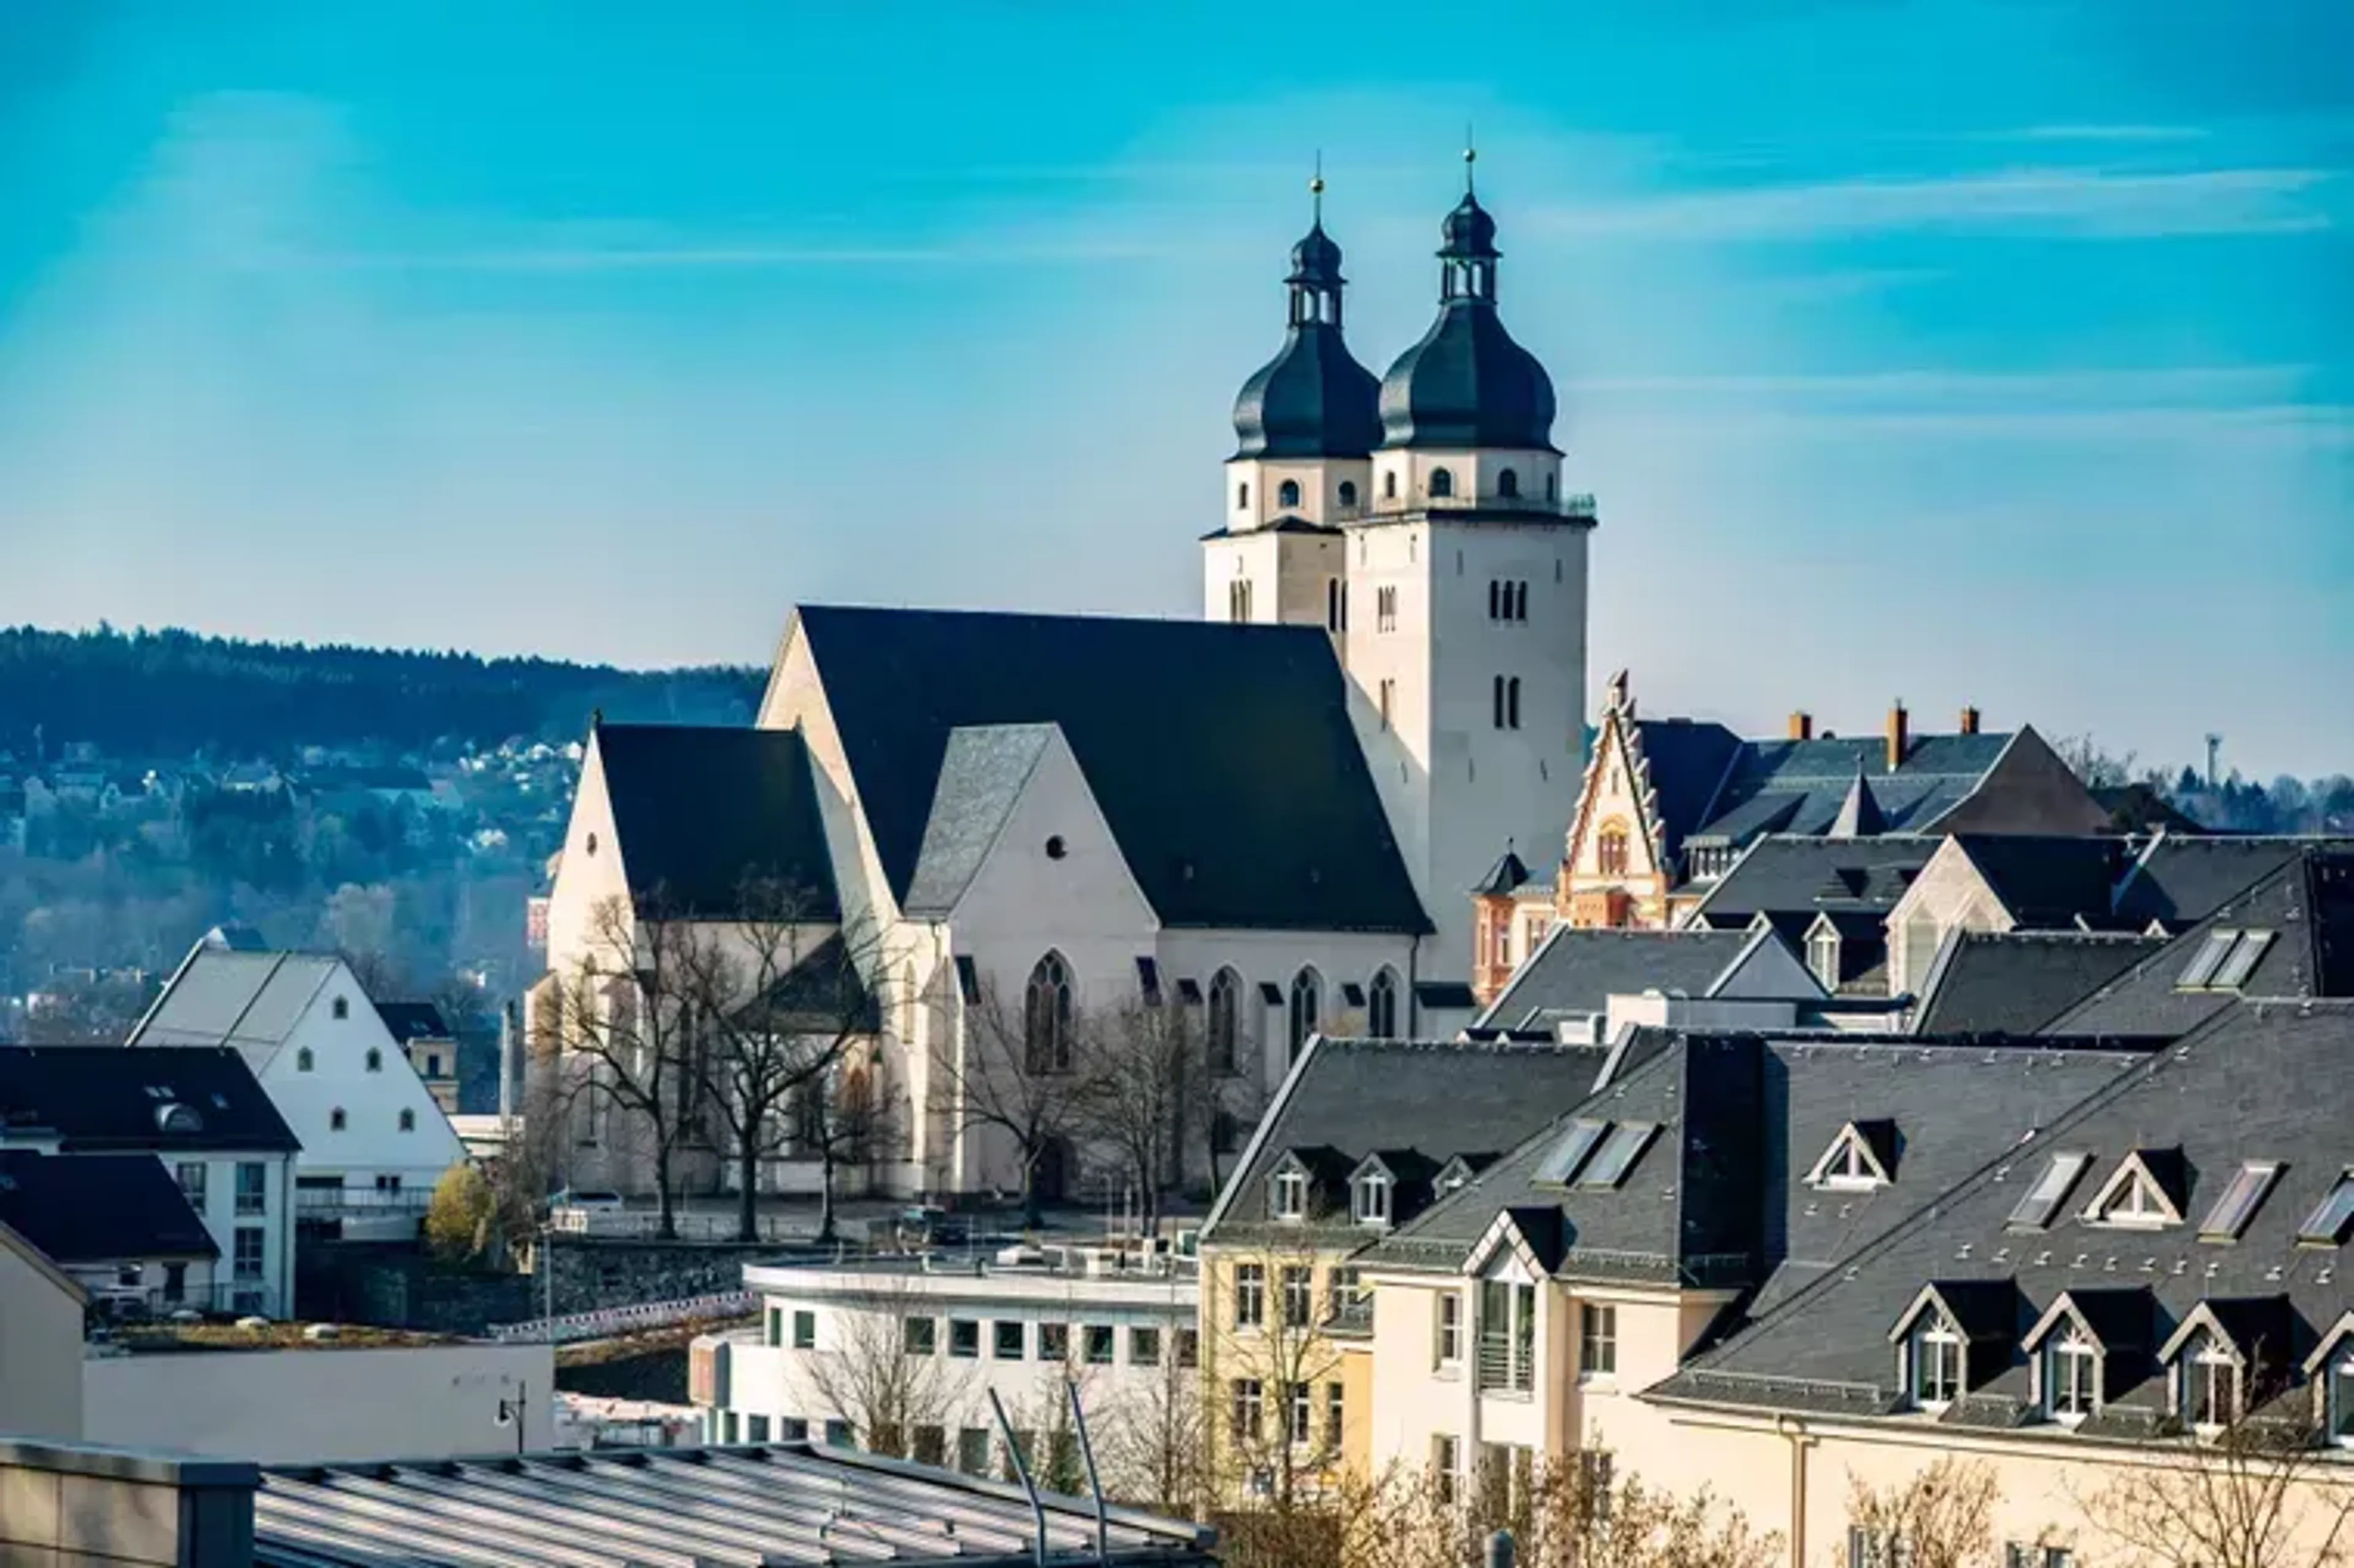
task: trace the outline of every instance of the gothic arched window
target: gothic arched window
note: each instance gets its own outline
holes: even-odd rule
[[[1289,988],[1287,1065],[1296,1061],[1310,1037],[1318,1031],[1320,1012],[1321,980],[1313,967],[1299,970]]]
[[[1517,498],[1520,493],[1519,482],[1516,471],[1511,468],[1502,469],[1498,477],[1497,492],[1500,496],[1507,498]]]
[[[1604,827],[1597,835],[1596,843],[1597,870],[1603,875],[1624,875],[1628,866],[1628,836],[1624,826],[1614,822]]]
[[[1373,976],[1368,991],[1367,1034],[1374,1038],[1394,1039],[1398,1037],[1397,1014],[1399,983],[1394,970],[1385,966]]]
[[[1431,497],[1445,498],[1453,496],[1453,477],[1450,470],[1444,467],[1437,467],[1430,471],[1428,482],[1428,490]]]
[[[1024,999],[1023,1033],[1025,1070],[1034,1073],[1065,1072],[1072,1066],[1071,1026],[1073,1005],[1073,989],[1066,960],[1052,950],[1040,959],[1028,979]]]
[[[1278,504],[1282,507],[1295,507],[1300,504],[1301,493],[1299,484],[1294,480],[1284,480],[1279,486]]]
[[[1244,982],[1231,968],[1220,969],[1212,980],[1207,996],[1207,1016],[1205,1025],[1207,1058],[1212,1071],[1222,1075],[1237,1072],[1241,1030],[1241,999]]]

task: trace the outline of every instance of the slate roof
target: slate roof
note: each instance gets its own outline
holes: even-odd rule
[[[1926,1282],[1977,1282],[2015,1292],[2015,1329],[2021,1334],[2064,1293],[2091,1287],[2135,1294],[2098,1308],[2108,1334],[2157,1347],[2202,1302],[2220,1305],[2224,1324],[2268,1323],[2291,1342],[2263,1347],[2274,1364],[2293,1364],[2346,1307],[2343,1247],[2299,1246],[2296,1229],[2349,1168],[2342,1138],[2344,1064],[2354,1048],[2354,1006],[2324,1001],[2296,1009],[2236,1001],[2176,1047],[2151,1054],[2072,1105],[2052,1095],[2033,1141],[1963,1180],[1876,1240],[1846,1250],[1837,1269],[1762,1309],[1745,1327],[1649,1392],[1651,1396],[1767,1408],[1840,1408],[1867,1417],[1903,1408],[1886,1335]],[[2135,1148],[2176,1150],[2190,1183],[2183,1224],[2158,1231],[2104,1228],[2082,1218],[2083,1205]],[[1935,1418],[1906,1413],[1904,1420],[2012,1426],[2070,1440],[2028,1410],[2029,1372],[2014,1343],[1989,1367],[1971,1367],[1972,1399]],[[2204,1217],[2244,1160],[2282,1160],[2284,1169],[2234,1243],[2200,1241]],[[2109,1406],[2084,1432],[2143,1436],[2158,1431],[2165,1398],[2162,1378],[2145,1376],[2108,1391]],[[2020,1199],[2061,1150],[2094,1157],[2045,1229],[2020,1229],[2009,1223]]]
[[[2205,918],[2228,900],[2308,849],[2335,847],[2354,849],[2354,840],[2280,836],[2186,836],[2169,833],[2153,838],[2122,875],[2115,909],[2120,925],[2141,929],[2156,919],[2176,929]]]
[[[2131,863],[2131,846],[2123,839],[2107,837],[1970,833],[1956,835],[1954,842],[2022,927],[2059,930],[2073,927],[2080,919],[2095,927],[2111,923],[2114,888]]]
[[[228,1044],[240,1049],[258,1074],[276,1055],[303,1016],[342,969],[341,960],[331,955],[228,948],[204,942],[192,950],[126,1042],[133,1046],[178,1047]],[[355,980],[347,978],[350,995],[365,1005],[367,1000]]]
[[[1368,457],[1382,438],[1378,379],[1350,355],[1338,324],[1312,321],[1289,327],[1278,355],[1244,383],[1232,412],[1238,458]]]
[[[2213,932],[2225,929],[2261,930],[2275,933],[2235,995],[2292,1001],[2354,996],[2354,845],[2324,840],[2301,845],[2261,880],[2221,903],[2204,919],[2123,972],[2044,1028],[2046,1033],[2124,1032],[2176,1035],[2187,1033],[2232,1003],[2234,991],[2180,989],[2179,980]]]
[[[1755,842],[1697,905],[1692,917],[1718,929],[1744,929],[1760,914],[1873,911],[1885,916],[1944,841],[1931,836],[1897,835],[1850,840],[1774,835]]]
[[[905,913],[917,917],[942,917],[949,914],[978,872],[1056,732],[1052,724],[961,726],[949,733],[915,869],[901,906]]]
[[[154,1154],[43,1154],[28,1150],[0,1150],[0,1223],[16,1231],[54,1262],[68,1265],[151,1259],[211,1258],[219,1249],[169,1171]]]
[[[1553,1210],[1564,1238],[1556,1277],[1744,1288],[1766,1305],[1814,1280],[1862,1244],[1930,1203],[1947,1187],[2001,1157],[2052,1111],[2097,1090],[2156,1047],[2156,1042],[2115,1043],[2100,1050],[1994,1037],[1935,1041],[1835,1033],[1714,1033],[1648,1029],[1637,1033],[1647,1057],[1553,1120],[1424,1216],[1361,1255],[1369,1266],[1457,1269],[1500,1211]],[[1656,1125],[1659,1130],[1613,1189],[1540,1183],[1535,1175],[1575,1122]],[[1818,1191],[1805,1180],[1849,1124],[1867,1125],[1878,1156],[1895,1169],[1893,1184],[1870,1192]]]
[[[1896,769],[1886,767],[1886,740],[1880,736],[1744,741],[1700,824],[1687,837],[1695,842],[1739,844],[1763,832],[1821,835],[1832,827],[1860,770],[1865,774],[1888,832],[1921,832],[1974,793],[2014,738],[2010,734],[1978,734],[1914,736]]]
[[[1395,846],[1347,711],[1343,682],[1328,637],[1315,627],[810,606],[798,614],[885,875],[903,908],[916,881],[953,733],[963,727],[1055,725],[1062,730],[1142,893],[1165,926],[1421,933],[1432,930]]]
[[[1984,933],[1957,930],[1948,933],[1924,984],[1915,1012],[1915,1032],[1925,1034],[1979,1032],[2034,1033],[2167,944],[2165,940],[2123,933],[2041,932]]]
[[[294,1150],[300,1144],[235,1048],[192,1046],[169,1051],[131,1052],[113,1046],[26,1046],[0,1048],[0,1136],[16,1139],[53,1132],[67,1154],[149,1149],[159,1152],[209,1150]],[[195,1112],[197,1124],[166,1131],[161,1112],[175,1106]]]
[[[450,1027],[435,1004],[429,1001],[375,1002],[376,1010],[395,1041],[404,1045],[418,1040],[454,1040]]]
[[[1751,938],[1737,931],[1591,929],[1555,926],[1474,1023],[1476,1028],[1540,1028],[1558,1017],[1603,1013],[1608,996],[1639,994],[1649,989],[1705,996],[1744,948]]]
[[[1554,450],[1550,434],[1556,412],[1555,390],[1542,362],[1514,340],[1501,323],[1493,294],[1470,291],[1445,299],[1430,330],[1393,364],[1380,385],[1379,406],[1386,449],[1479,447]],[[1468,194],[1443,226],[1447,242],[1440,255],[1495,259],[1492,218]]]
[[[881,1024],[879,1004],[851,959],[847,944],[838,931],[828,936],[770,985],[765,994],[746,1010],[763,1012],[771,1026],[824,1035],[875,1033]]]
[[[742,914],[748,882],[794,889],[796,917],[817,923],[840,919],[840,905],[820,811],[817,779],[800,732],[724,726],[607,725],[597,726],[593,737],[613,817],[619,850],[633,896],[643,909],[656,901],[672,915],[723,919]]]
[[[1646,779],[1656,791],[1663,853],[1672,861],[1681,855],[1683,839],[1707,821],[1709,810],[1746,742],[1723,724],[1669,717],[1634,721],[1647,769]]]
[[[1266,1178],[1288,1152],[1330,1150],[1352,1168],[1368,1153],[1410,1150],[1437,1169],[1457,1156],[1478,1157],[1510,1146],[1564,1107],[1585,1098],[1608,1054],[1604,1047],[1339,1039],[1318,1036],[1287,1077],[1205,1222],[1205,1240],[1225,1241],[1266,1232]],[[1310,1228],[1352,1232],[1344,1210],[1334,1225]]]

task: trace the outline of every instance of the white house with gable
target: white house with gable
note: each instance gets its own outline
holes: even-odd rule
[[[349,966],[334,955],[263,950],[245,933],[216,929],[193,948],[126,1042],[131,1048],[232,1047],[239,1053],[302,1146],[296,1167],[297,1207],[302,1217],[346,1222],[373,1213],[412,1222],[443,1173],[467,1157],[459,1138]]]

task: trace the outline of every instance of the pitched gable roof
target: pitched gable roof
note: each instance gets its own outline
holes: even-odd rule
[[[2023,932],[1983,933],[1957,929],[1947,933],[1923,988],[1915,1013],[1914,1030],[1919,1033],[2031,1033],[2164,947],[2166,939],[2117,933]]]
[[[1872,795],[1889,832],[1925,832],[1978,789],[2015,737],[2007,734],[1924,735],[1912,740],[1899,767],[1888,768],[1886,742],[1879,736],[1744,741],[1703,821],[1689,835],[1693,841],[1738,845],[1764,832],[1825,835],[1834,824],[1859,773],[1871,776]]]
[[[1956,835],[1952,842],[2020,927],[2042,929],[2072,928],[2079,920],[2100,926],[2111,923],[2114,887],[2128,865],[2129,846],[2122,839],[2091,836],[1967,833]]]
[[[1394,842],[1347,711],[1345,688],[1327,636],[1313,627],[805,606],[797,614],[886,878],[902,905],[914,884],[952,734],[960,727],[1049,724],[1060,726],[1140,889],[1166,926],[1425,933],[1431,929]]]
[[[329,984],[341,975],[348,983],[348,994],[366,1004],[365,993],[334,956],[295,952],[261,952],[219,947],[205,941],[192,950],[126,1041],[132,1046],[233,1045],[241,1051],[258,1072],[266,1067]]]
[[[117,1150],[294,1150],[298,1142],[242,1055],[235,1048],[190,1046],[169,1050],[130,1052],[112,1046],[28,1046],[0,1049],[0,1126],[13,1133],[52,1132],[68,1153]],[[161,1113],[175,1106],[194,1112],[196,1117],[166,1118]]]
[[[45,1155],[28,1150],[0,1150],[0,1224],[15,1230],[55,1262],[70,1265],[123,1260],[216,1257],[219,1248],[170,1173],[154,1154]]]
[[[901,906],[913,916],[945,916],[953,909],[983,863],[1057,731],[1052,724],[965,726],[950,731],[916,863]]]
[[[436,1004],[429,1001],[374,1002],[376,1010],[395,1041],[405,1045],[417,1040],[452,1040],[454,1036]]]
[[[840,919],[840,906],[820,811],[817,779],[800,732],[724,726],[599,725],[592,736],[610,807],[619,850],[633,897],[644,907],[658,896],[664,913],[690,917],[726,918],[741,912],[748,884],[757,882],[793,890],[797,917],[818,923]]]
[[[1473,1026],[1485,1029],[1543,1028],[1558,1018],[1602,1013],[1611,995],[1634,995],[1651,989],[1703,997],[1747,947],[1750,936],[1735,931],[1586,928],[1555,926]]]
[[[1849,840],[1774,835],[1755,841],[1697,904],[1692,919],[1716,928],[1744,928],[1760,914],[1812,916],[1816,911],[1886,913],[1899,901],[1944,841],[1929,836],[1893,834],[1875,838]]]

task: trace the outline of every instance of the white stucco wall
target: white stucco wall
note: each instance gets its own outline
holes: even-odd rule
[[[293,1311],[293,1260],[296,1228],[294,1188],[295,1156],[280,1151],[212,1150],[166,1153],[159,1157],[194,1204],[220,1253],[212,1277],[231,1294],[220,1306],[231,1309],[245,1307],[273,1318],[284,1318]],[[235,1266],[239,1231],[253,1229],[262,1232],[263,1260],[260,1280],[238,1278]],[[260,1213],[239,1213],[238,1181],[239,1167],[256,1164],[263,1168]],[[201,1203],[191,1188],[187,1167],[202,1166],[204,1173]],[[258,1299],[249,1301],[240,1293],[258,1292]],[[190,1277],[192,1289],[198,1272],[192,1267]]]
[[[13,1233],[0,1239],[0,1435],[79,1440],[83,1427],[81,1370],[84,1306],[73,1290],[54,1270],[44,1266]]]
[[[136,1354],[76,1362],[82,1384],[87,1441],[278,1463],[490,1455],[516,1452],[518,1430],[498,1420],[501,1401],[521,1401],[525,1419],[520,1439],[528,1449],[553,1446],[553,1352],[545,1346],[482,1344],[372,1350],[334,1348]]]
[[[397,1181],[404,1192],[429,1192],[443,1172],[464,1158],[464,1150],[448,1118],[347,967],[337,961],[333,975],[314,996],[285,1042],[258,1074],[262,1086],[302,1146],[296,1166],[300,1177],[340,1175],[347,1191],[373,1192],[381,1178]],[[334,1127],[334,1111],[345,1112],[344,1128]],[[407,1131],[399,1124],[404,1110],[414,1123]]]

